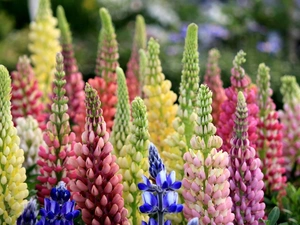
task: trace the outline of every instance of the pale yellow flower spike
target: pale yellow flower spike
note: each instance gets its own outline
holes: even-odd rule
[[[40,90],[44,91],[43,92],[43,102],[49,102],[49,93],[51,93],[52,87],[51,85],[54,78],[54,74],[56,62],[56,53],[60,52],[61,48],[59,43],[60,31],[56,27],[57,23],[57,19],[53,17],[51,8],[49,0],[40,0],[38,11],[35,19],[30,25],[30,29],[29,38],[30,42],[29,46],[29,50],[32,54],[31,55],[31,59],[34,66],[34,71],[39,84]]]
[[[160,48],[158,42],[151,38],[148,43],[147,59],[148,61],[147,66],[145,71],[144,84],[143,90],[145,95],[144,101],[147,108],[149,125],[150,141],[154,143],[157,147],[160,152],[162,152],[170,147],[163,141],[167,138],[166,137],[175,131],[173,127],[172,123],[175,118],[177,111],[177,105],[173,103],[176,101],[177,97],[175,93],[171,89],[171,83],[169,80],[165,80],[165,77],[162,71],[161,63],[159,58]],[[163,161],[165,161],[165,155],[162,155]]]
[[[16,224],[16,220],[22,212],[26,203],[25,199],[28,195],[27,184],[25,183],[26,177],[26,173],[25,168],[21,166],[24,161],[24,154],[23,150],[19,148],[20,139],[17,135],[17,131],[12,121],[11,109],[11,105],[10,101],[11,97],[11,80],[8,71],[4,66],[0,65],[0,106],[1,110],[0,115],[0,183],[0,225],[11,225]]]

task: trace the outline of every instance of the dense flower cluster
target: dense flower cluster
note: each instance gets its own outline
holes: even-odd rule
[[[144,84],[143,91],[145,95],[144,100],[146,106],[147,106],[149,126],[150,140],[163,152],[169,147],[164,141],[167,137],[169,135],[174,132],[172,125],[172,123],[175,118],[177,110],[177,105],[174,104],[177,98],[176,94],[171,90],[171,82],[168,80],[166,80],[162,70],[160,59],[159,60],[160,47],[157,41],[152,38],[151,37],[148,43],[147,54],[147,67],[145,73],[144,80]],[[167,150],[168,152],[171,150]]]
[[[232,147],[230,151],[231,158],[230,159],[230,195],[233,202],[232,211],[235,215],[234,224],[253,224],[251,225],[265,224],[261,221],[264,217],[265,202],[263,203],[264,194],[263,187],[264,189],[263,174],[260,168],[261,164],[261,160],[257,158],[255,149],[250,144],[248,137],[248,110],[245,98],[241,91],[238,94],[238,100],[236,108],[236,114],[233,137],[231,140]]]
[[[246,99],[247,104],[249,111],[249,117],[248,115],[249,124],[248,135],[251,146],[255,147],[257,136],[256,129],[258,121],[258,107],[256,103],[256,98],[257,90],[256,86],[251,85],[251,81],[249,77],[240,65],[246,61],[245,56],[246,54],[241,50],[236,56],[233,62],[233,67],[231,71],[231,86],[225,89],[225,93],[227,97],[227,101],[226,99],[221,106],[222,109],[219,117],[219,121],[217,127],[217,134],[222,138],[223,142],[222,150],[229,152],[231,148],[230,140],[233,134],[234,118],[235,110],[236,108],[238,91],[242,91]]]
[[[223,87],[223,83],[221,79],[220,73],[220,69],[218,65],[218,62],[220,55],[219,51],[216,49],[211,49],[209,52],[208,62],[207,64],[206,73],[204,77],[204,83],[209,87],[213,94],[212,111],[213,120],[214,124],[218,124],[220,112],[221,112],[221,106],[222,104],[226,99],[227,98]]]
[[[286,180],[286,178],[284,175],[285,171],[284,164],[284,159],[282,153],[282,126],[279,122],[278,118],[278,114],[275,110],[275,105],[272,99],[271,100],[272,91],[270,87],[270,76],[269,71],[270,69],[263,64],[259,64],[257,79],[258,93],[257,98],[259,109],[259,119],[257,127],[258,127],[257,151],[260,159],[262,160],[262,164],[261,168],[265,175],[264,177],[266,189],[269,194],[273,191],[279,191],[284,192]]]
[[[65,91],[64,86],[66,82],[64,79],[65,74],[63,70],[63,56],[59,52],[56,58],[57,62],[54,85],[53,103],[51,107],[52,114],[50,115],[46,130],[43,137],[47,147],[40,146],[38,154],[39,156],[37,163],[40,168],[40,173],[37,179],[40,183],[36,187],[38,191],[37,194],[40,204],[44,204],[44,198],[50,196],[51,187],[57,185],[59,181],[63,181],[67,184],[72,177],[70,169],[67,165],[68,158],[74,155],[74,152],[72,148],[72,144],[75,139],[75,135],[71,132],[69,122],[69,115],[67,114],[68,106],[67,104],[68,100],[65,95]]]
[[[145,75],[141,73],[140,74],[139,51],[141,49],[146,49],[146,43],[147,39],[146,34],[146,27],[144,19],[140,14],[136,18],[136,22],[134,39],[132,48],[131,55],[129,62],[127,64],[126,77],[126,81],[128,89],[130,102],[132,102],[135,97],[140,96],[141,96],[143,84],[142,80],[144,79],[141,77]]]
[[[99,36],[98,52],[96,64],[96,71],[95,69],[96,77],[93,79],[89,79],[89,83],[92,87],[96,89],[100,98],[102,102],[103,116],[106,123],[107,129],[109,133],[112,129],[113,123],[113,119],[116,112],[116,108],[115,107],[117,103],[116,91],[117,87],[116,81],[117,77],[116,73],[116,69],[119,65],[118,60],[119,56],[118,51],[118,43],[117,43],[115,31],[112,24],[111,17],[109,13],[106,9],[102,8],[100,10],[100,15],[102,23],[102,27]]]
[[[61,32],[61,36],[62,54],[64,58],[64,67],[66,83],[65,87],[66,91],[66,96],[69,100],[68,103],[68,113],[70,117],[72,129],[75,133],[78,141],[80,140],[81,135],[82,127],[84,127],[84,120],[78,119],[83,114],[85,117],[85,106],[84,101],[85,97],[84,90],[84,82],[81,74],[78,70],[77,62],[74,56],[74,53],[72,41],[72,36],[70,30],[69,25],[66,19],[64,11],[62,7],[58,6],[57,10],[58,22],[59,28]]]
[[[10,100],[11,96],[11,80],[8,71],[4,66],[0,65],[0,107],[1,111],[0,122],[0,126],[1,130],[0,135],[0,220],[1,224],[6,225],[15,224],[17,219],[22,212],[23,208],[26,203],[25,199],[28,195],[27,184],[25,183],[26,177],[25,168],[21,166],[24,161],[24,154],[23,150],[19,148],[20,140],[17,134],[17,131],[13,124],[11,112],[10,110],[11,106]]]
[[[40,88],[43,92],[43,101],[48,103],[49,99],[48,96],[51,91],[52,87],[51,85],[53,81],[54,77],[55,61],[55,54],[61,50],[58,39],[60,35],[59,31],[56,27],[57,23],[57,19],[53,17],[50,3],[50,0],[40,0],[38,10],[34,21],[30,25],[30,29],[29,38],[30,40],[29,49],[32,54],[31,59],[34,66],[34,71]]]
[[[126,225],[128,222],[126,217],[127,211],[124,207],[124,201],[122,197],[122,192],[123,186],[121,183],[122,179],[122,175],[115,173],[119,170],[119,166],[116,163],[116,157],[111,154],[113,148],[109,140],[109,135],[106,129],[106,124],[102,115],[101,103],[96,91],[87,83],[85,88],[86,98],[86,119],[85,130],[82,135],[82,143],[76,143],[74,147],[76,157],[70,160],[70,166],[74,167],[76,175],[75,179],[71,181],[69,185],[72,192],[73,198],[77,203],[78,207],[82,210],[82,218],[85,224],[103,224]]]
[[[36,120],[37,120],[41,129],[45,129],[45,123],[46,115],[44,112],[45,107],[41,100],[42,93],[38,87],[38,84],[35,75],[31,66],[29,58],[27,56],[23,56],[19,58],[17,66],[17,71],[13,71],[11,74],[12,78],[12,107],[11,111],[13,118],[14,124],[16,124],[16,119],[20,117],[26,117],[30,115]]]
[[[118,101],[116,106],[117,110],[114,121],[113,130],[112,130],[110,139],[112,144],[114,148],[113,153],[118,157],[121,150],[124,145],[125,145],[127,136],[128,136],[130,129],[130,107],[127,87],[126,84],[125,76],[123,71],[121,68],[117,68],[117,83],[118,87],[117,92]]]
[[[228,169],[229,159],[228,153],[221,150],[219,152],[216,150],[222,146],[222,139],[218,136],[215,135],[216,129],[212,122],[211,109],[212,97],[212,93],[206,85],[201,85],[197,99],[197,117],[194,135],[191,140],[192,149],[184,154],[185,165],[184,166],[185,176],[183,182],[184,189],[183,194],[185,201],[184,214],[187,219],[191,219],[195,217],[199,218],[201,224],[220,224],[233,225],[234,214],[231,213],[232,203],[231,199],[229,196],[230,192],[228,179],[230,175],[230,173]]]

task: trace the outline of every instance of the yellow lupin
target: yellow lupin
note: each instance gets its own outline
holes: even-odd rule
[[[32,54],[31,59],[34,66],[34,71],[36,75],[40,88],[43,92],[43,98],[44,102],[48,102],[49,100],[48,94],[51,93],[52,87],[51,85],[54,78],[55,67],[56,63],[56,53],[62,51],[59,43],[60,31],[56,27],[57,23],[57,19],[53,17],[51,8],[49,0],[40,0],[39,6],[35,20],[30,24],[30,29],[29,38],[30,40],[29,49]]]
[[[21,166],[24,161],[23,150],[19,148],[20,140],[17,135],[17,131],[12,122],[11,107],[10,98],[11,100],[11,80],[8,71],[4,66],[0,65],[0,106],[1,110],[0,115],[0,183],[0,225],[8,225],[15,224],[18,217],[22,212],[26,201],[25,199],[28,195],[27,184],[25,183],[26,177],[26,172],[24,167]]]

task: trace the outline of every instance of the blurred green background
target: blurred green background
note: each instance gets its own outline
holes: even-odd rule
[[[178,92],[181,73],[181,61],[184,44],[184,40],[187,24],[194,22],[199,26],[200,75],[202,80],[206,69],[207,53],[209,49],[215,47],[219,49],[221,53],[220,63],[222,78],[225,87],[230,85],[229,81],[230,71],[235,54],[242,48],[247,54],[244,68],[255,83],[259,63],[264,62],[271,68],[271,84],[274,91],[273,97],[278,108],[282,108],[282,97],[279,90],[280,86],[280,77],[286,74],[295,75],[299,82],[300,67],[299,63],[300,53],[300,0],[231,0],[224,1],[194,0],[81,0],[51,0],[53,13],[56,14],[56,8],[59,4],[63,6],[73,33],[76,57],[85,80],[94,76],[94,72],[98,35],[101,24],[98,12],[100,7],[106,7],[111,13],[116,30],[120,54],[120,65],[125,69],[130,56],[136,15],[140,14],[144,16],[147,24],[147,37],[153,36],[158,39],[161,46],[161,58],[164,75],[172,81],[174,91]],[[4,64],[10,71],[14,70],[19,56],[25,54],[29,54],[27,47],[28,43],[28,29],[30,21],[29,6],[30,0],[0,0],[0,64]]]

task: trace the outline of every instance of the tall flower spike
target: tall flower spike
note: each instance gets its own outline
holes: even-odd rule
[[[257,126],[258,128],[257,151],[260,159],[262,160],[262,166],[261,168],[265,176],[264,177],[265,185],[267,193],[270,194],[274,191],[279,191],[283,193],[285,189],[286,176],[284,176],[285,170],[284,165],[284,159],[282,153],[282,126],[279,122],[278,117],[273,100],[271,99],[272,91],[270,87],[270,75],[269,73],[270,69],[264,64],[260,64],[258,70],[257,80],[258,92],[257,100],[259,108],[259,121]]]
[[[61,40],[62,50],[62,54],[64,58],[64,70],[66,74],[65,79],[66,79],[66,83],[65,87],[66,91],[66,95],[69,99],[68,104],[68,113],[70,116],[72,128],[76,134],[77,140],[80,140],[80,137],[83,130],[85,121],[80,119],[76,120],[78,114],[80,117],[83,113],[83,117],[85,118],[85,106],[84,101],[85,97],[84,90],[84,82],[81,74],[78,70],[77,62],[75,56],[74,58],[74,53],[72,41],[72,37],[68,22],[67,21],[65,15],[64,10],[62,6],[58,6],[57,9],[58,23],[60,31],[62,36]]]
[[[137,191],[137,185],[141,180],[142,175],[147,176],[149,167],[147,156],[148,158],[148,147],[150,143],[149,141],[148,124],[146,110],[147,110],[142,99],[140,97],[136,97],[132,104],[132,115],[133,119],[128,137],[127,136],[126,145],[120,150],[120,156],[118,159],[118,165],[120,165],[120,172],[123,176],[124,196],[125,206],[128,210],[128,216],[130,224],[141,224],[142,220],[146,220],[146,216],[141,215],[138,210],[138,206],[142,204],[142,200],[140,195]]]
[[[169,147],[164,141],[167,137],[169,135],[174,132],[174,128],[172,127],[172,123],[175,118],[177,109],[177,105],[173,105],[177,97],[175,93],[171,89],[171,83],[169,80],[165,80],[165,77],[162,71],[161,63],[159,58],[160,48],[159,43],[152,38],[149,39],[147,52],[148,64],[146,70],[143,90],[145,95],[144,100],[148,113],[150,139],[158,148],[162,152]]]
[[[241,65],[243,63],[247,60],[245,58],[246,52],[245,54],[242,50],[238,52],[233,61],[233,67],[231,71],[231,86],[225,89],[225,93],[228,99],[224,101],[221,106],[221,111],[217,128],[217,134],[222,138],[223,142],[222,150],[229,152],[231,148],[230,139],[232,138],[234,123],[234,116],[237,103],[237,99],[238,91],[242,91],[245,97],[249,111],[248,121],[249,121],[248,135],[251,147],[255,147],[256,142],[257,138],[256,129],[258,121],[258,107],[256,102],[256,98],[257,90],[256,86],[252,85],[249,76],[245,72]]]
[[[199,90],[196,107],[197,117],[194,135],[191,140],[191,151],[184,154],[185,165],[184,166],[185,176],[183,180],[183,195],[185,200],[184,215],[189,220],[195,217],[199,218],[200,224],[233,224],[234,214],[231,212],[232,202],[229,196],[230,192],[228,179],[231,174],[227,168],[229,163],[229,157],[228,153],[221,150],[219,152],[216,150],[222,146],[222,139],[218,136],[215,135],[216,131],[216,127],[212,124],[212,118],[211,114],[212,110],[212,93],[207,86],[202,84]]]
[[[179,103],[177,115],[173,122],[173,126],[175,129],[177,131],[167,137],[166,142],[171,148],[170,151],[166,151],[162,152],[162,156],[165,161],[166,168],[170,170],[170,171],[174,170],[178,176],[180,181],[183,177],[183,164],[184,164],[182,156],[191,146],[189,142],[193,134],[194,127],[194,123],[196,116],[194,111],[196,104],[197,93],[199,88],[199,70],[200,72],[199,64],[198,41],[198,28],[196,24],[190,24],[188,27],[187,33],[185,41],[185,49],[183,55],[183,67],[180,86],[179,90],[180,94],[178,99]]]
[[[125,145],[126,139],[130,131],[129,129],[130,127],[130,109],[128,93],[125,77],[123,70],[119,67],[118,67],[116,71],[117,71],[117,83],[118,87],[117,92],[118,101],[117,106],[117,111],[115,116],[113,128],[112,130],[110,139],[112,144],[114,148],[114,153],[118,158],[121,150],[124,145]]]
[[[142,195],[144,204],[139,207],[140,213],[152,214],[156,214],[157,221],[151,217],[148,224],[167,225],[171,225],[171,220],[166,220],[165,222],[164,216],[167,214],[171,214],[178,213],[182,212],[183,208],[183,204],[177,204],[178,198],[178,193],[176,192],[181,186],[181,182],[175,180],[175,172],[173,171],[168,175],[166,171],[163,163],[159,155],[157,148],[151,143],[149,147],[149,170],[152,182],[145,176],[143,176],[143,183],[138,183],[138,188],[143,191]],[[142,225],[147,225],[146,221],[142,221]]]
[[[82,135],[82,143],[76,143],[75,148],[76,157],[69,161],[75,168],[76,174],[76,179],[71,181],[69,186],[72,192],[73,198],[77,203],[77,205],[82,211],[82,218],[85,224],[89,225],[93,224],[122,225],[129,225],[126,217],[128,212],[124,207],[124,202],[122,195],[123,185],[121,184],[122,180],[122,175],[116,174],[119,169],[115,156],[111,154],[113,147],[109,140],[109,135],[106,129],[106,124],[102,115],[101,103],[96,91],[87,83],[85,87],[86,99],[86,119],[85,130]]]
[[[135,33],[133,43],[130,60],[129,61],[127,65],[126,78],[127,85],[128,87],[130,103],[137,96],[141,96],[142,88],[143,87],[141,82],[140,77],[142,74],[140,76],[139,63],[139,49],[146,49],[146,40],[147,42],[146,27],[145,22],[143,16],[139,15],[136,18]]]
[[[35,75],[31,66],[29,58],[27,56],[23,56],[19,58],[17,66],[17,71],[13,71],[11,74],[12,78],[12,107],[11,111],[13,118],[14,123],[16,126],[16,119],[20,117],[26,117],[31,114],[38,122],[41,129],[45,129],[45,125],[46,115],[44,112],[45,107],[41,101],[42,93],[38,87],[37,81]]]
[[[37,163],[40,168],[40,175],[36,178],[40,182],[36,187],[38,191],[37,194],[40,204],[44,204],[44,198],[49,197],[51,188],[59,183],[59,181],[64,181],[67,185],[72,176],[72,170],[67,166],[68,158],[74,155],[72,144],[75,139],[74,133],[70,133],[69,116],[67,112],[68,108],[67,104],[68,100],[65,96],[66,90],[65,92],[64,86],[66,82],[64,79],[65,74],[63,70],[63,57],[61,53],[57,53],[56,58],[57,63],[54,84],[53,103],[51,107],[52,114],[50,115],[46,130],[43,137],[47,147],[40,146],[38,154],[39,155],[39,159]]]
[[[0,220],[1,224],[16,224],[16,220],[21,214],[26,203],[25,199],[28,195],[27,184],[25,183],[26,177],[25,168],[21,166],[24,160],[23,150],[19,148],[20,140],[17,135],[17,131],[13,124],[11,112],[11,105],[10,101],[11,95],[11,81],[7,69],[2,65],[0,65],[0,106],[1,110],[0,123],[1,130],[0,137]]]
[[[218,61],[220,57],[220,52],[216,49],[211,49],[209,52],[208,61],[206,71],[206,73],[204,77],[204,83],[209,87],[213,94],[212,113],[214,125],[218,123],[219,115],[221,111],[221,104],[227,99],[225,93],[223,86],[223,83],[221,79],[220,72],[221,71],[218,65]]]
[[[97,76],[93,79],[89,79],[89,83],[92,87],[96,89],[100,98],[102,102],[103,116],[106,123],[107,129],[109,133],[112,129],[114,116],[116,112],[116,108],[115,107],[117,103],[116,91],[117,87],[116,80],[117,80],[116,69],[119,65],[118,61],[119,57],[118,50],[118,45],[114,28],[112,24],[111,17],[109,13],[105,8],[100,8],[100,15],[102,23],[102,26],[99,37],[98,53],[95,72]]]
[[[295,77],[291,76],[282,76],[281,81],[282,85],[280,90],[283,96],[283,104],[284,102],[283,110],[279,110],[279,117],[281,122],[283,126],[283,131],[282,129],[283,136],[282,140],[283,144],[283,153],[285,160],[285,167],[287,171],[287,175],[290,179],[300,175],[300,150],[299,152],[300,144],[300,113],[299,115],[300,107],[300,88],[297,82]]]
[[[32,166],[36,165],[37,161],[38,154],[38,150],[40,146],[45,146],[45,142],[43,140],[43,135],[42,131],[38,126],[38,122],[31,116],[29,116],[25,118],[21,117],[16,119],[16,126],[18,135],[20,138],[20,146],[24,151],[24,156],[25,160],[23,164],[23,166],[27,169],[31,167]],[[37,169],[33,170],[33,174],[37,174]]]
[[[265,224],[259,221],[264,218],[265,203],[263,203],[264,195],[263,187],[264,189],[263,174],[260,169],[261,163],[260,159],[256,157],[256,151],[250,144],[248,137],[248,110],[245,98],[242,92],[238,92],[238,99],[235,116],[236,116],[235,120],[233,137],[231,140],[232,147],[230,153],[231,154],[229,171],[230,169],[230,193],[233,203],[232,211],[235,215],[234,224],[250,224],[252,225]]]
[[[29,50],[32,54],[31,57],[34,67],[34,71],[40,88],[43,92],[43,102],[49,102],[48,94],[51,93],[52,86],[51,85],[54,77],[55,59],[54,55],[61,50],[58,39],[59,39],[60,34],[59,30],[55,28],[57,24],[57,21],[55,17],[53,17],[51,8],[50,4],[50,0],[39,0],[39,6],[35,20],[30,24],[30,29],[29,38],[30,42],[29,46]]]

